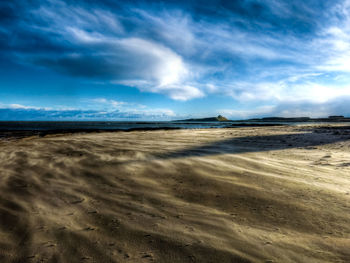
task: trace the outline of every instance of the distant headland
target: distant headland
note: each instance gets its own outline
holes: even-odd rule
[[[216,116],[218,117],[199,118],[187,119],[181,120],[177,120],[175,121],[182,122],[216,122],[221,121],[219,122],[229,121],[231,121],[227,119],[227,118],[221,115]]]
[[[299,117],[293,117],[289,118],[281,117],[271,117],[257,118],[238,120],[230,120],[225,117],[221,115],[216,116],[218,117],[198,118],[196,118],[180,120],[175,120],[178,122],[229,122],[263,122],[261,123],[268,122],[282,122],[280,123],[289,122],[350,122],[350,117],[345,117],[341,115],[338,115],[330,116],[326,118],[321,118]]]

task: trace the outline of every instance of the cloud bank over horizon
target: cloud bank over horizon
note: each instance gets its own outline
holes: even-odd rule
[[[109,1],[21,0],[11,1],[6,0],[0,2],[0,56],[4,77],[0,76],[0,82],[5,95],[11,93],[11,83],[5,80],[6,70],[13,70],[19,78],[28,70],[53,73],[52,82],[64,78],[74,83],[74,97],[106,97],[106,101],[115,99],[123,90],[128,101],[148,101],[149,112],[154,110],[154,118],[167,118],[190,115],[199,116],[220,111],[234,118],[263,116],[269,114],[284,116],[308,115],[314,117],[336,114],[350,115],[348,108],[350,93],[350,0],[320,1],[315,0],[301,1],[252,0],[236,1],[211,0],[207,1]],[[6,108],[8,112],[6,116],[25,118],[25,111],[35,119],[34,112],[44,115],[50,112],[40,99],[42,95],[25,100],[26,90],[33,90],[38,93],[50,92],[51,87],[39,85],[43,73],[36,73],[38,77],[29,76],[28,81],[15,89],[20,99],[3,99],[2,117]],[[149,116],[136,107],[129,107],[122,112],[115,112],[113,116]],[[35,99],[35,108],[12,108],[11,104],[29,105]],[[49,95],[53,98],[66,94],[61,90]],[[114,95],[103,96],[103,90],[114,91]],[[82,119],[81,115],[72,111],[70,117]],[[80,83],[91,83],[92,88],[84,88]],[[67,114],[68,110],[58,109],[57,114]],[[107,115],[97,114],[95,109],[96,118],[107,118]],[[84,105],[79,105],[79,110],[88,112]],[[166,114],[159,113],[159,109],[165,109]],[[190,103],[196,106],[196,112],[191,108]],[[72,102],[63,107],[72,107]],[[108,113],[114,110],[111,104]],[[88,90],[100,90],[94,93]]]
[[[141,120],[145,120],[152,121],[162,119],[167,120],[171,120],[175,115],[173,111],[168,109],[150,109],[143,105],[137,105],[130,103],[106,99],[104,98],[96,98],[96,99],[85,102],[87,106],[84,109],[80,108],[67,108],[63,107],[45,108],[15,104],[6,105],[0,103],[0,121],[11,121],[20,120],[27,121],[31,120],[46,121],[50,120],[61,121],[84,120],[88,121],[101,120],[116,120],[120,121],[127,120],[132,120],[136,121]]]

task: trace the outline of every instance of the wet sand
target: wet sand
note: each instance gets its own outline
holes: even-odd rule
[[[185,130],[172,130],[61,134],[15,138],[4,137],[0,143],[0,262],[224,262],[350,262],[350,127],[304,125],[299,126]]]

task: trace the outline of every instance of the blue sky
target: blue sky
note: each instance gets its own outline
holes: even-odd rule
[[[272,116],[304,116],[319,117],[338,114],[350,116],[350,19],[350,0],[344,0],[263,0],[221,1],[217,0],[195,1],[162,1],[62,0],[1,0],[0,5],[0,120],[167,120],[191,117],[213,116],[221,114],[233,119]]]

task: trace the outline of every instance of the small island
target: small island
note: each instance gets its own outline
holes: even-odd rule
[[[195,118],[182,120],[176,120],[176,122],[218,122],[218,121],[220,122],[231,121],[225,117],[221,115],[216,116],[218,117],[199,118]]]

